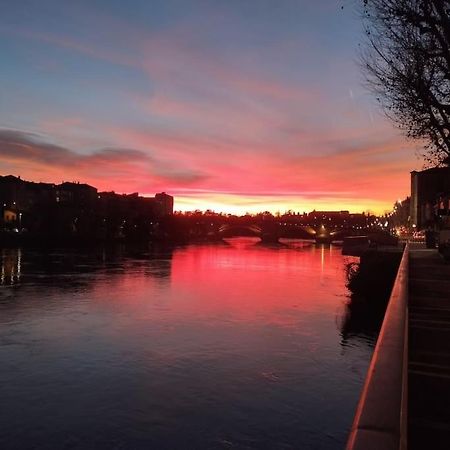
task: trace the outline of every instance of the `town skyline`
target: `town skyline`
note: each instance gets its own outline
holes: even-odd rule
[[[371,215],[381,216],[389,213],[392,209],[392,204],[390,209],[385,210],[382,214],[377,214],[368,208],[360,210],[353,210],[341,208],[337,204],[335,209],[320,209],[315,207],[309,210],[300,208],[296,209],[291,207],[284,210],[279,209],[275,210],[263,209],[252,211],[243,211],[238,210],[234,211],[232,207],[228,209],[220,210],[213,209],[206,204],[206,208],[188,209],[177,209],[177,202],[176,197],[173,197],[173,213],[194,213],[198,212],[241,216],[250,215],[255,215],[269,213],[275,216],[279,215],[294,214],[301,215],[317,211],[338,212],[348,212],[351,214],[357,214],[361,213]],[[8,174],[0,174],[0,181],[6,179],[10,178],[31,184],[37,184],[50,185],[56,188],[63,185],[77,185],[86,186],[90,188],[94,188],[98,194],[112,194],[125,197],[136,196],[146,199],[153,198],[157,190],[152,193],[128,192],[117,192],[113,189],[99,189],[95,186],[88,183],[83,182],[83,180],[69,180],[65,179],[49,181],[35,180],[30,180],[26,179],[20,175]],[[399,203],[405,199],[398,199],[391,204]],[[166,192],[166,190],[162,190],[161,193],[171,195],[171,192]]]

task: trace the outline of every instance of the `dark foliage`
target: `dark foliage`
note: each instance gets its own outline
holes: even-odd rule
[[[368,44],[362,54],[362,61],[369,87],[376,95],[386,113],[406,134],[409,138],[423,140],[426,148],[425,158],[427,162],[434,165],[450,163],[450,0],[364,0],[364,18]]]
[[[359,264],[352,263],[347,266],[347,286],[351,292],[368,301],[372,301],[379,302],[388,300],[394,283],[401,257],[401,252],[379,252],[375,250],[364,253]]]
[[[398,269],[402,253],[381,253],[374,250],[366,253],[362,256],[360,263],[351,263],[347,265],[347,286],[351,292],[344,317],[341,326],[341,331],[344,342],[353,336],[362,336],[373,339],[374,344],[382,324],[387,306]]]

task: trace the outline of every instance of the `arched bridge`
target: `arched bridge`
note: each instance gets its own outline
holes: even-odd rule
[[[222,236],[229,235],[234,236],[239,235],[239,233],[249,234],[257,236],[262,236],[263,230],[261,226],[255,224],[247,225],[238,225],[222,224],[218,230],[218,234]]]
[[[264,242],[278,242],[280,238],[292,238],[313,239],[318,243],[330,243],[335,240],[338,240],[349,234],[348,230],[332,230],[327,228],[323,225],[316,227],[299,225],[288,227],[275,223],[269,223],[264,225],[256,224],[237,225],[229,224],[222,224],[214,233],[215,237],[222,239],[228,237],[245,235],[258,237]]]

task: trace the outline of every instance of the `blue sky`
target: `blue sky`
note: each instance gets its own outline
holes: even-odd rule
[[[0,19],[0,171],[47,182],[73,178],[109,190],[150,194],[163,190],[174,193],[178,209],[209,208],[241,212],[247,211],[324,208],[381,211],[409,192],[409,171],[422,167],[416,155],[417,144],[405,140],[382,115],[370,94],[364,88],[357,55],[364,38],[361,23],[353,1],[102,1],[41,1],[4,2]]]

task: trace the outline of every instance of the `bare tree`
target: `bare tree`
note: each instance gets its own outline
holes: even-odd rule
[[[363,65],[370,89],[375,92],[386,113],[406,134],[410,138],[424,140],[426,147],[425,158],[429,164],[448,164],[450,160],[450,0],[363,0],[365,27],[368,43],[362,54]]]

